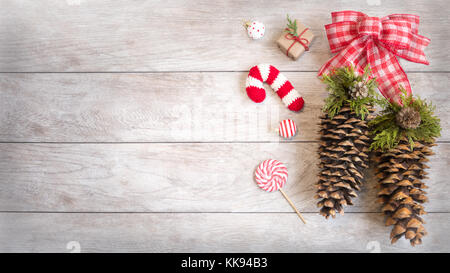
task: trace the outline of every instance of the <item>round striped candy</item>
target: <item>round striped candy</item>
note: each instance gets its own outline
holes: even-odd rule
[[[296,133],[297,132],[297,128],[293,120],[289,119],[287,119],[282,121],[281,121],[278,129],[280,136],[282,136],[284,138],[289,138],[293,137]]]
[[[288,174],[287,169],[284,164],[277,160],[269,159],[262,162],[257,168],[255,172],[255,180],[259,187],[260,187],[266,191],[271,192],[276,191],[283,187],[287,181]]]

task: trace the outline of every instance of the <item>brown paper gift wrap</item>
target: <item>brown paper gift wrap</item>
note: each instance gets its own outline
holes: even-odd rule
[[[278,47],[282,50],[282,52],[294,60],[297,60],[300,56],[310,45],[314,37],[314,35],[311,30],[307,29],[305,32],[306,28],[300,21],[296,19],[297,25],[297,31],[298,37],[295,37],[288,33],[286,29],[283,33],[279,38],[277,42]],[[295,40],[298,39],[304,43],[307,47],[305,48],[299,41]],[[299,35],[304,31],[305,31],[302,35]]]

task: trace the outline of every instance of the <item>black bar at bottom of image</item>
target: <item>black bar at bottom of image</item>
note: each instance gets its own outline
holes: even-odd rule
[[[5,269],[8,263],[12,265],[16,271],[25,267],[46,269],[48,271],[53,269],[90,270],[97,268],[104,270],[110,268],[115,270],[124,269],[127,273],[136,271],[143,272],[286,272],[285,269],[303,271],[310,267],[320,269],[349,268],[367,261],[367,265],[375,266],[380,263],[390,263],[390,269],[400,268],[398,270],[415,269],[418,260],[422,264],[429,259],[433,259],[433,267],[447,259],[450,255],[446,254],[420,254],[366,253],[345,254],[341,253],[211,253],[160,253],[138,254],[92,254],[83,253],[79,254],[0,254],[0,261]]]

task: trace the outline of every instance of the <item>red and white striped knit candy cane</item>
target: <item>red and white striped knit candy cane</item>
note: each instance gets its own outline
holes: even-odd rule
[[[271,65],[267,64],[259,64],[250,69],[246,82],[246,90],[250,99],[257,103],[264,101],[266,95],[263,83],[265,82],[270,85],[272,89],[276,92],[286,106],[293,111],[300,111],[303,107],[304,101],[301,95],[294,88],[291,83],[278,69]]]

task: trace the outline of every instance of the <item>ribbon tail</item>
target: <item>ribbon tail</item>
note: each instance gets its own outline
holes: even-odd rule
[[[401,88],[405,89],[409,96],[411,93],[411,87],[406,74],[400,65],[398,60],[395,55],[383,47],[379,47],[372,43],[368,43],[366,52],[367,60],[371,69],[373,78],[374,76],[378,84],[378,89],[384,97],[392,102],[395,102],[401,105],[401,101],[400,96],[402,91]]]

